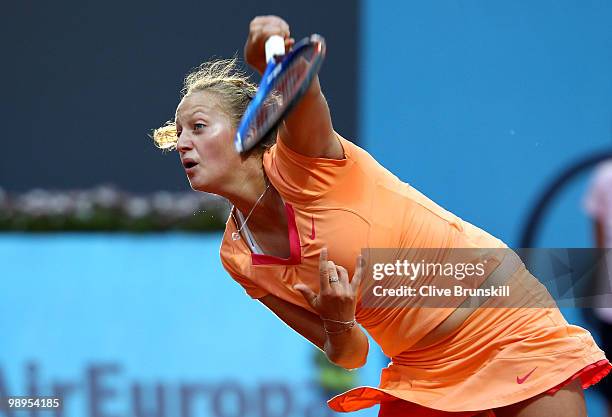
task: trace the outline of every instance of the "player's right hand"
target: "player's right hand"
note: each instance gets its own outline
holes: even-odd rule
[[[320,290],[318,294],[304,284],[298,284],[294,285],[294,289],[300,291],[308,303],[319,315],[323,319],[348,322],[355,319],[356,308],[358,297],[359,287],[365,267],[365,263],[363,258],[360,254],[357,259],[355,270],[352,280],[349,280],[347,271],[344,267],[337,265],[333,262],[327,259],[327,248],[322,248],[319,262]]]
[[[285,39],[285,49],[289,50],[296,41],[290,37],[290,28],[286,21],[277,16],[269,15],[255,17],[250,23],[248,37],[244,47],[244,54],[246,62],[260,73],[263,73],[267,64],[265,58],[265,42],[270,36],[279,35]]]

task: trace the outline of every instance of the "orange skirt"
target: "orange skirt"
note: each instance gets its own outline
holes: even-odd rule
[[[589,332],[579,327],[568,324],[557,308],[531,308],[521,309],[481,308],[471,315],[455,332],[433,345],[399,354],[382,372],[379,387],[362,386],[352,389],[329,400],[328,404],[334,411],[349,412],[381,404],[380,416],[411,415],[426,417],[468,417],[493,409],[517,403],[544,393],[552,394],[579,377],[584,388],[596,383],[609,373],[612,368],[603,351],[598,348]]]
[[[379,417],[403,417],[407,416],[424,417],[473,417],[477,415],[481,415],[484,411],[487,417],[494,417],[495,413],[491,410],[486,410],[462,412],[449,412],[427,408],[411,402],[400,400],[395,397],[384,393],[385,397],[380,401],[381,407],[379,413]],[[609,373],[612,367],[606,359],[593,364],[589,365],[562,383],[544,392],[549,395],[553,395],[566,385],[577,379],[581,379],[582,388],[585,389],[598,382]]]

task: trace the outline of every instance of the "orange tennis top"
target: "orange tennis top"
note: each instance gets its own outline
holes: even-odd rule
[[[442,260],[448,248],[507,248],[503,242],[437,205],[410,185],[403,182],[381,165],[363,149],[338,135],[346,157],[341,160],[307,157],[291,150],[280,140],[264,154],[263,163],[266,174],[285,202],[290,246],[289,259],[253,253],[244,238],[234,241],[231,236],[237,229],[231,215],[227,222],[220,253],[223,266],[253,299],[270,294],[314,312],[293,285],[302,282],[319,292],[318,262],[321,248],[327,246],[329,259],[345,267],[352,277],[357,256],[365,248],[436,248]],[[555,308],[527,309],[497,309],[485,314],[483,308],[469,318],[441,348],[415,351],[410,348],[445,320],[456,308],[362,308],[359,303],[355,317],[393,361],[382,373],[380,386],[356,388],[331,400],[329,405],[337,411],[352,411],[391,399],[403,399],[432,409],[450,411],[481,410],[513,403],[545,391],[562,382],[590,364],[603,360],[608,366],[597,368],[595,380],[609,371],[609,364],[586,330],[567,324]],[[522,328],[549,328],[548,333],[539,331],[538,336],[550,341],[543,345],[535,341],[533,356],[542,355],[550,359],[558,352],[574,351],[574,357],[566,354],[567,361],[533,376],[517,390],[515,376],[545,365],[534,362],[513,367],[495,357],[495,351],[487,351],[487,346],[500,346],[490,342],[481,346],[476,343],[456,349],[452,361],[445,359],[453,343],[482,334],[501,340],[516,340],[510,330],[522,318],[529,323]],[[499,380],[499,372],[508,372],[508,382],[514,390],[495,397],[506,386],[497,387],[490,381],[494,373]],[[467,390],[485,382],[490,390],[483,387],[467,395]],[[487,370],[483,363],[496,364]],[[524,268],[514,275],[527,274]],[[441,403],[443,396],[453,400]],[[492,332],[497,327],[503,334]]]

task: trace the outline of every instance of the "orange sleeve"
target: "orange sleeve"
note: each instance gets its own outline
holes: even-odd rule
[[[350,169],[354,162],[351,156],[353,144],[347,140],[337,135],[344,150],[345,158],[340,160],[324,158],[313,158],[298,153],[292,150],[279,138],[276,144],[264,155],[264,166],[269,177],[273,184],[281,193],[296,201],[304,201],[313,200],[319,197],[341,182]]]
[[[268,292],[255,284],[252,281],[233,270],[227,261],[221,255],[221,260],[224,268],[228,273],[237,283],[241,285],[249,297],[256,299],[261,298],[268,294]]]
[[[260,287],[256,285],[251,281],[239,275],[228,271],[228,272],[233,279],[243,287],[245,291],[251,298],[256,299],[261,298],[265,296],[269,293]]]

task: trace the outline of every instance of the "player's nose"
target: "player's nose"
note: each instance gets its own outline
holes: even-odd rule
[[[188,133],[184,132],[182,132],[177,141],[177,149],[179,152],[183,152],[183,153],[192,149],[193,149],[193,142]]]

